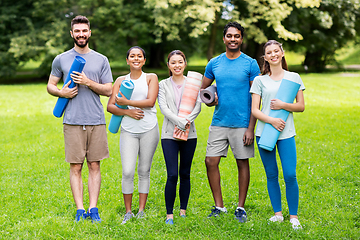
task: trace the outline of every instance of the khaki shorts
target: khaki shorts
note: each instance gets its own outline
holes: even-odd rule
[[[63,129],[64,133],[65,147],[65,161],[71,163],[83,163],[86,157],[88,162],[100,161],[101,160],[109,157],[109,152],[107,140],[106,125],[91,125],[85,126],[64,124]]]
[[[230,128],[224,127],[210,126],[209,131],[209,135],[207,143],[206,156],[209,157],[219,157],[217,156],[226,157],[227,155],[229,144],[234,155],[235,159],[245,159],[254,157],[254,144],[249,145],[245,146],[243,142],[243,136],[248,128]]]

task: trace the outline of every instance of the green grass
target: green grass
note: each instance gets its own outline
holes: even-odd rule
[[[151,186],[146,210],[147,218],[143,220],[131,220],[127,225],[120,225],[125,211],[121,191],[121,167],[119,149],[119,135],[108,133],[110,157],[101,163],[102,179],[102,186],[98,205],[103,223],[94,225],[90,221],[74,224],[75,207],[69,184],[69,166],[64,160],[64,146],[62,130],[62,120],[51,115],[56,99],[46,93],[46,84],[22,85],[0,85],[0,114],[2,126],[0,130],[0,150],[1,162],[0,177],[0,239],[113,239],[117,238],[136,239],[323,239],[357,239],[360,235],[359,191],[360,187],[359,118],[360,114],[359,71],[357,75],[335,74],[314,74],[302,75],[306,89],[305,94],[306,108],[305,112],[295,114],[297,137],[298,166],[297,170],[300,193],[299,217],[304,229],[300,231],[293,231],[288,221],[288,210],[285,198],[284,180],[280,174],[285,222],[281,224],[268,224],[267,219],[273,215],[267,191],[265,173],[257,151],[255,158],[251,159],[251,180],[246,205],[249,221],[243,225],[233,220],[233,212],[237,204],[237,174],[235,161],[230,152],[228,157],[221,160],[220,168],[221,172],[224,202],[230,213],[218,219],[206,219],[213,201],[207,179],[204,161],[207,137],[213,109],[204,106],[196,122],[198,133],[198,144],[195,154],[191,175],[192,188],[188,209],[188,216],[185,220],[175,216],[175,226],[164,226],[166,213],[164,199],[166,172],[160,144],[155,154],[151,172]],[[84,203],[88,207],[87,180],[87,167],[84,167]],[[136,213],[138,206],[138,197],[135,193],[133,206]],[[164,118],[158,110],[159,125]],[[179,209],[179,200],[177,196],[175,209]],[[105,107],[107,101],[105,97],[101,99]],[[110,114],[106,112],[107,123],[110,119]]]

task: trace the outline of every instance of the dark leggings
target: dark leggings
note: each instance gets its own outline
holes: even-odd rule
[[[167,180],[165,188],[165,198],[167,214],[173,214],[173,208],[176,196],[176,190],[178,177],[180,174],[180,185],[179,189],[180,203],[180,209],[186,210],[190,193],[190,173],[193,156],[196,148],[197,139],[189,139],[186,141],[177,141],[170,139],[162,139],[161,142],[166,165],[167,171]],[[180,169],[179,167],[178,158],[180,152]]]

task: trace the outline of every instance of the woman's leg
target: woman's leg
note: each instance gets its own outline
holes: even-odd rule
[[[147,132],[140,135],[139,161],[138,162],[138,174],[139,178],[138,187],[139,195],[139,211],[142,211],[145,207],[150,186],[150,171],[153,158],[155,152],[159,141],[159,135],[158,124],[153,129]]]
[[[178,176],[178,165],[179,143],[181,142],[170,139],[162,139],[161,141],[163,152],[164,157],[166,165],[167,175],[167,179],[165,189],[165,201],[167,214],[167,218],[173,218],[173,208],[176,196],[176,191]]]
[[[281,204],[281,193],[279,184],[278,179],[278,169],[276,159],[276,148],[275,148],[271,151],[269,151],[265,150],[260,147],[258,147],[261,158],[262,161],[264,166],[267,178],[267,186],[270,199],[274,212],[280,214],[278,213],[282,211]],[[260,138],[256,136],[257,144]]]
[[[190,184],[190,176],[191,166],[195,150],[196,149],[197,139],[188,139],[188,141],[180,143],[180,170],[179,168],[180,182],[179,192],[180,200],[180,208],[182,211],[181,215],[185,215],[185,211],[187,208],[191,185]]]
[[[139,150],[139,141],[136,135],[129,133],[122,129],[120,136],[120,149],[122,168],[123,169],[122,174],[122,190],[126,211],[127,212],[131,212],[132,197],[134,186],[133,182],[134,178],[136,163],[137,157]]]
[[[296,172],[297,157],[296,153],[296,149],[295,138],[294,137],[282,140],[279,140],[277,144],[278,150],[282,165],[284,178],[286,186],[286,196],[289,208],[290,218],[298,216],[297,215],[299,200],[299,189],[297,181]]]

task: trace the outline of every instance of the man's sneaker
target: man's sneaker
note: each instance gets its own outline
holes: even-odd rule
[[[92,223],[100,223],[101,221],[101,219],[98,212],[98,208],[94,207],[94,208],[89,209],[87,215],[87,217],[90,217],[92,221]]]
[[[302,229],[302,227],[298,219],[296,218],[291,218],[290,221],[291,225],[292,223],[292,228],[295,230]]]
[[[268,220],[271,222],[283,222],[284,218],[283,216],[279,215],[275,215],[273,216]]]
[[[124,217],[123,222],[122,220],[122,224],[124,224],[129,220],[134,217],[134,214],[131,212],[127,212]]]
[[[167,219],[166,218],[165,224],[172,225],[174,224],[173,219],[171,218]]]
[[[211,208],[211,212],[208,216],[208,218],[214,217],[218,217],[219,215],[223,213],[227,213],[226,207],[224,211],[221,210],[215,206],[214,206],[212,210]]]
[[[76,213],[75,220],[77,222],[79,222],[81,220],[85,220],[87,216],[86,211],[83,209],[78,209]]]
[[[136,214],[136,218],[140,219],[145,217],[145,215],[144,211],[140,211]]]
[[[240,208],[237,208],[235,211],[234,216],[235,214],[235,220],[236,218],[239,222],[243,223],[247,221],[247,215],[245,210]]]

